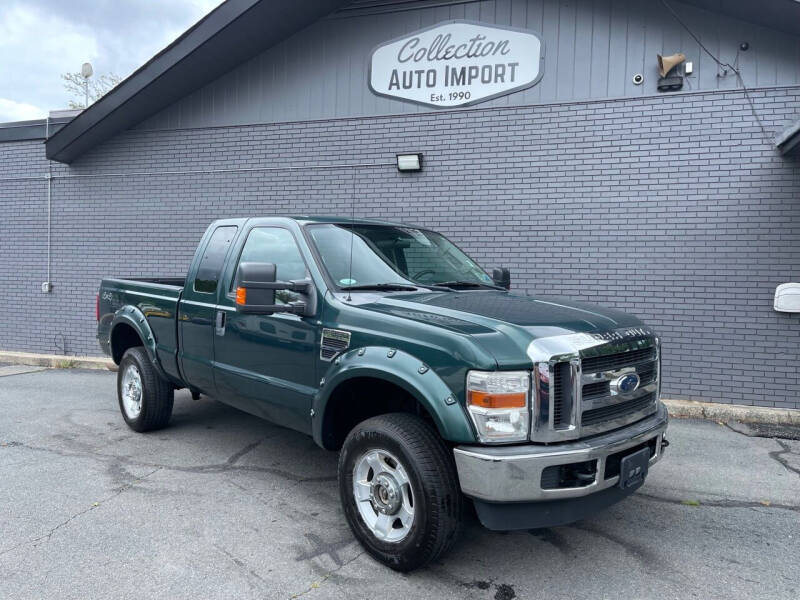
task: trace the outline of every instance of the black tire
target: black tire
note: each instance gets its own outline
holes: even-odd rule
[[[433,561],[445,553],[454,543],[460,530],[463,498],[459,487],[452,453],[432,426],[418,416],[404,413],[393,413],[372,418],[358,424],[347,436],[339,458],[338,473],[340,497],[347,521],[355,536],[370,555],[396,571],[407,572]],[[355,463],[372,450],[384,450],[398,458],[407,473],[413,497],[414,518],[405,538],[395,542],[383,541],[376,536],[365,522],[358,507],[353,487]]]
[[[143,347],[134,347],[127,350],[120,361],[117,379],[117,387],[119,407],[123,417],[128,426],[135,431],[142,432],[150,431],[166,427],[171,417],[174,399],[174,387],[159,375]],[[127,370],[133,366],[140,375],[141,387],[141,407],[138,415],[132,416],[127,413],[123,399],[123,381]]]

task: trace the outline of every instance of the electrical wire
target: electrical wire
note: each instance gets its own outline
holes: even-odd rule
[[[669,11],[674,18],[683,28],[696,42],[703,51],[716,63],[718,67],[723,69],[725,75],[728,69],[736,74],[738,82],[741,87],[755,119],[761,130],[765,142],[769,145],[773,145],[773,141],[762,122],[756,110],[755,106],[748,89],[738,68],[735,67],[729,63],[723,62],[719,59],[706,47],[695,33],[687,26],[674,9],[670,6],[666,0],[661,0],[662,5]],[[738,51],[737,58],[736,62],[738,62]]]

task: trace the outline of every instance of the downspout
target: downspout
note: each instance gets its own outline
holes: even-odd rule
[[[52,161],[48,158],[48,170],[46,175],[47,183],[47,275],[46,280],[42,285],[42,293],[50,293],[52,289],[51,277],[52,263],[51,247],[52,249]],[[49,138],[49,133],[50,115],[48,114],[46,121],[46,142]]]

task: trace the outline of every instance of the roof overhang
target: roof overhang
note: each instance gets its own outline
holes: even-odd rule
[[[129,128],[195,90],[212,81],[243,62],[283,40],[344,4],[349,0],[227,0],[139,69],[66,125],[46,142],[46,154],[49,159],[69,163],[85,152],[119,132]]]
[[[61,111],[50,111],[49,118],[14,122],[0,123],[0,143],[5,142],[40,140],[44,140],[58,131],[66,125],[74,117],[81,111],[65,110]]]
[[[715,12],[729,15],[740,20],[796,35],[800,34],[800,0],[763,0],[759,2],[751,0],[676,0],[680,2],[691,4]]]
[[[425,5],[429,2],[416,0],[227,0],[116,87],[54,134],[46,141],[46,154],[49,159],[69,163],[117,133],[130,128],[152,115],[321,18],[346,5],[361,7],[371,5]],[[683,0],[687,3],[800,35],[800,0],[767,0],[757,3],[746,0]],[[39,125],[34,125],[27,135],[33,135]]]
[[[775,144],[780,153],[784,155],[798,153],[800,150],[800,120],[789,127],[776,137]]]

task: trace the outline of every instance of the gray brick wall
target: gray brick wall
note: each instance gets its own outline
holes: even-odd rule
[[[274,214],[351,214],[351,198],[356,198],[356,215],[407,221],[441,230],[486,266],[511,266],[516,291],[578,298],[636,313],[661,332],[664,340],[665,396],[800,409],[800,316],[777,314],[771,308],[775,285],[800,278],[800,171],[797,159],[781,158],[762,135],[741,92],[716,92],[649,98],[269,125],[184,130],[132,131],[119,135],[70,166],[53,165],[53,292],[49,296],[38,291],[46,276],[46,181],[8,178],[41,175],[47,170],[41,142],[0,144],[0,348],[96,355],[94,297],[101,276],[183,275],[206,224],[214,218]],[[775,132],[800,115],[800,88],[753,91],[754,103],[768,131]],[[400,174],[390,165],[397,151],[419,150],[425,153],[425,170],[418,174]],[[299,170],[239,170],[303,165]],[[334,170],[314,167],[340,163]]]

